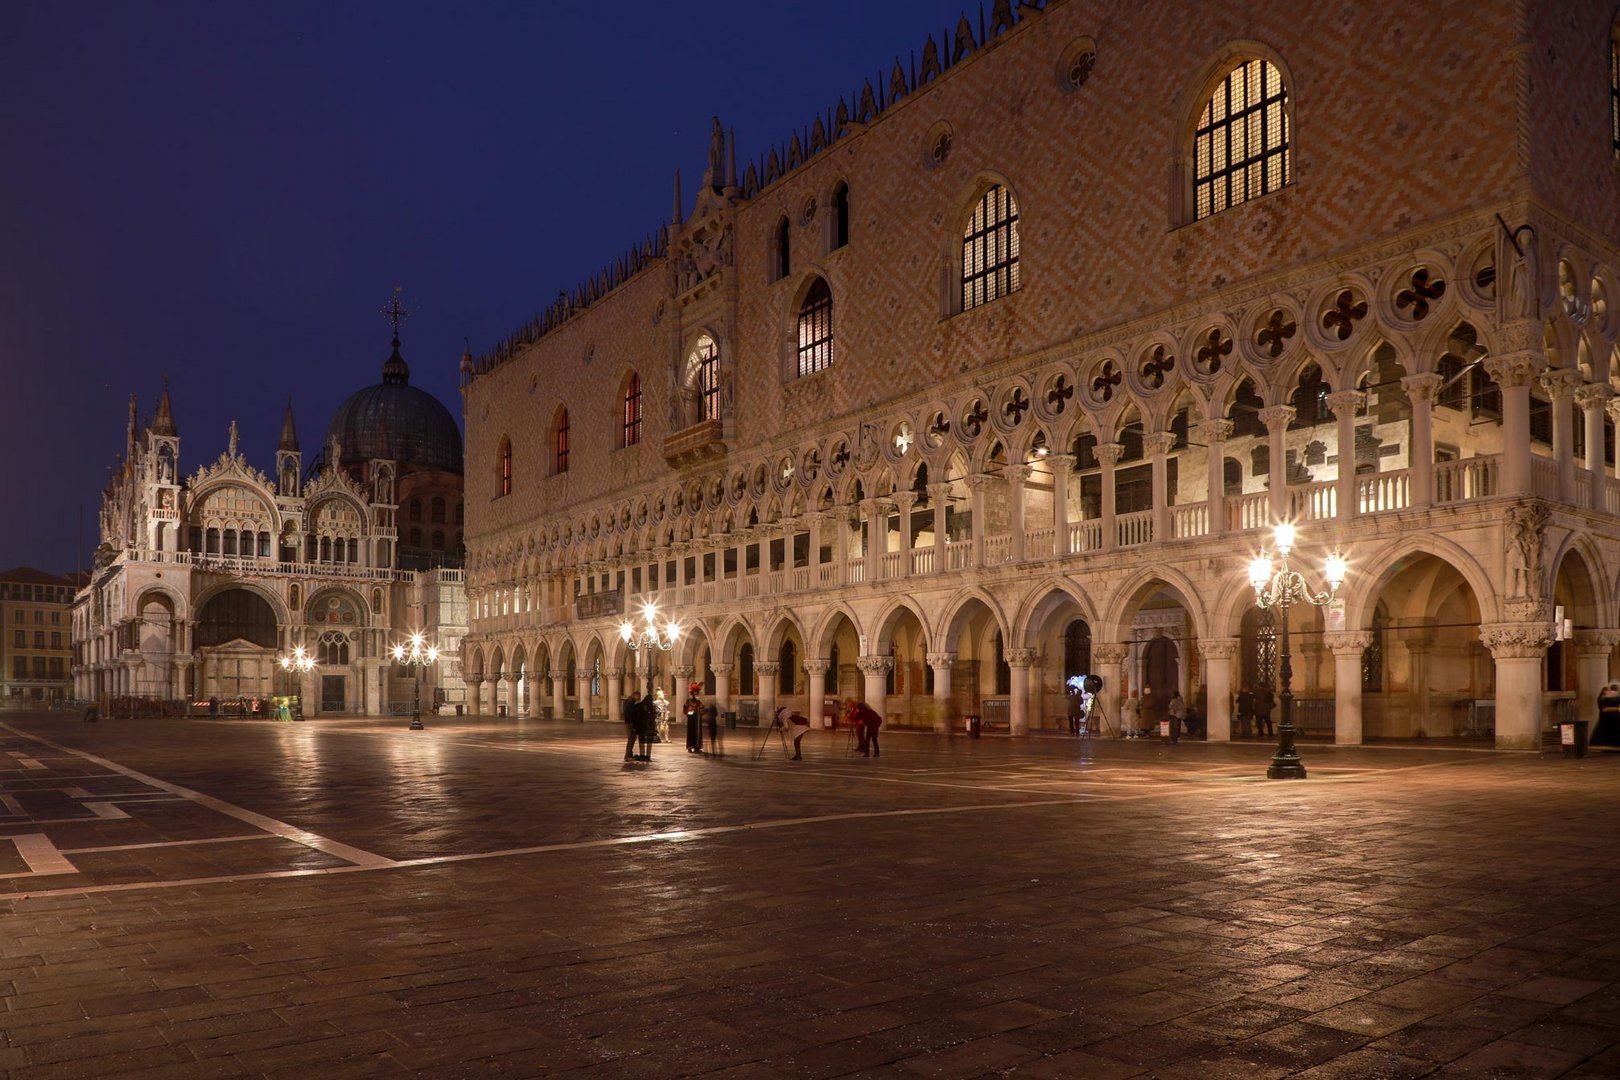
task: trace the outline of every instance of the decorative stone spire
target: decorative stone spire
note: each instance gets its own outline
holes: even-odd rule
[[[725,183],[726,188],[734,192],[737,187],[736,152],[736,144],[734,128],[727,127],[727,161]]]
[[[177,437],[178,433],[173,420],[172,408],[167,378],[165,377],[162,391],[154,419],[151,426],[152,434],[169,437]]]
[[[678,168],[674,171],[673,192],[673,205],[671,223],[677,225],[682,223],[682,206],[680,172]]]
[[[289,397],[284,417],[283,426],[277,451],[300,452],[296,431],[291,397]]]
[[[229,426],[228,443],[228,449],[229,457],[235,459],[238,455],[238,447],[239,437],[237,424],[235,419],[232,419]]]

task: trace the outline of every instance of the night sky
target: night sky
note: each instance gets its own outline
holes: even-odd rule
[[[94,550],[100,493],[124,445],[128,395],[136,393],[147,418],[168,375],[186,473],[221,453],[234,417],[249,461],[268,472],[289,394],[307,461],[316,454],[334,407],[356,389],[379,382],[390,330],[379,312],[398,285],[411,315],[400,336],[413,379],[460,415],[457,368],[465,336],[477,356],[558,295],[605,266],[669,217],[672,170],[681,168],[688,211],[706,160],[711,114],[737,130],[739,168],[914,51],[957,20],[960,8],[935,0],[824,0],[717,6],[633,1],[578,4],[534,3],[29,3],[9,6],[0,87],[0,385],[0,570],[21,564],[65,574]]]

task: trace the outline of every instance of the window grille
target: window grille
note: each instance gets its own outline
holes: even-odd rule
[[[629,378],[623,401],[622,422],[622,445],[627,447],[638,444],[641,437],[642,415],[642,396],[638,373],[632,373]]]
[[[1244,685],[1253,688],[1274,685],[1277,659],[1277,632],[1274,608],[1250,608],[1243,618],[1241,645],[1241,672]]]
[[[720,404],[718,358],[718,350],[712,339],[705,337],[700,342],[696,351],[696,372],[702,412],[701,420],[720,420]]]
[[[1374,615],[1369,645],[1363,649],[1361,660],[1361,680],[1363,692],[1380,692],[1383,688],[1383,640],[1386,626],[1383,615],[1381,610]]]
[[[986,191],[975,207],[963,239],[961,308],[965,311],[1007,295],[1020,287],[1020,267],[1019,214],[1016,200],[1004,187],[997,185]]]
[[[1073,684],[1069,680],[1091,673],[1091,634],[1088,624],[1082,620],[1073,620],[1068,625],[1063,634],[1064,657],[1064,674],[1066,687]]]
[[[1251,199],[1276,191],[1289,183],[1291,167],[1288,95],[1279,71],[1267,61],[1256,59],[1243,63],[1229,72],[1209,99],[1194,131],[1194,188],[1196,219],[1201,219]]]
[[[798,316],[798,375],[802,377],[829,368],[833,361],[832,296],[825,280],[818,277],[808,290]]]
[[[565,408],[559,414],[555,432],[554,449],[555,467],[553,472],[560,473],[567,472],[569,465],[570,439],[570,425],[568,412]]]
[[[1610,82],[1612,143],[1615,156],[1620,159],[1620,36],[1611,41],[1610,56]]]

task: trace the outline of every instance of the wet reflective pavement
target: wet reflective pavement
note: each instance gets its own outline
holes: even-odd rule
[[[400,721],[79,721],[61,714],[1,713],[0,731],[0,1073],[18,1077],[363,1075],[669,1077],[1616,1077],[1620,1063],[1620,755],[1576,759],[1460,750],[1302,748],[1309,781],[1267,782],[1265,746],[885,734],[881,758],[861,759],[840,732],[811,734],[797,764],[777,744],[755,759],[756,733],[731,732],[721,759],[661,744],[649,764],[625,763],[618,726],[439,718],[413,733]]]

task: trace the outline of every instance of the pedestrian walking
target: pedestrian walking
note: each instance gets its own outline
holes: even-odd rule
[[[1188,718],[1188,706],[1179,691],[1174,691],[1171,696],[1167,708],[1169,724],[1169,738],[1172,745],[1179,742],[1183,726]]]
[[[719,722],[719,711],[716,705],[712,702],[703,709],[703,719],[707,727],[711,756],[723,756],[723,745],[721,741],[721,730]]]
[[[1085,713],[1079,687],[1071,686],[1068,689],[1067,714],[1069,733],[1076,736],[1080,735]]]
[[[653,694],[649,690],[637,707],[637,727],[639,746],[638,760],[650,763],[650,748],[653,742],[657,741],[657,713]]]
[[[1244,738],[1252,737],[1252,724],[1255,706],[1255,694],[1251,684],[1245,683],[1237,696],[1236,706],[1239,735]]]
[[[690,683],[689,688],[689,695],[683,707],[686,724],[686,748],[689,753],[701,753],[703,748],[703,704],[698,696],[701,686],[697,683]]]

